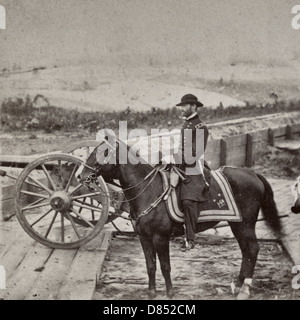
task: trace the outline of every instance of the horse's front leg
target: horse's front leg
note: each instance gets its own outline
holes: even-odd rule
[[[153,242],[155,250],[157,253],[159,258],[162,274],[165,280],[167,296],[171,298],[175,295],[174,294],[171,278],[170,272],[171,272],[170,258],[169,241],[170,241],[169,236],[164,236],[157,234],[156,233],[153,237]]]
[[[151,299],[155,298],[156,294],[156,285],[155,281],[156,267],[156,253],[153,246],[151,239],[149,237],[140,235],[140,241],[142,246],[146,261],[147,270],[149,282],[148,283],[148,290],[149,298]]]

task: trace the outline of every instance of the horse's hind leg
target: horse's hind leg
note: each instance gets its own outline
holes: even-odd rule
[[[238,242],[242,253],[242,262],[240,272],[238,279],[238,285],[243,285],[246,278],[252,280],[259,250],[259,246],[255,232],[255,223],[249,223],[241,222],[239,223],[230,223],[230,227]]]
[[[150,238],[146,236],[140,236],[140,240],[143,250],[145,257],[146,263],[149,282],[148,283],[148,290],[149,298],[153,299],[156,295],[156,286],[155,282],[156,266],[156,253],[154,249],[153,244]]]
[[[169,242],[170,240],[168,236],[164,236],[157,234],[156,233],[153,237],[153,242],[155,250],[157,253],[159,258],[162,274],[165,280],[167,296],[171,298],[175,295],[174,294],[171,278],[170,271],[171,273],[170,259],[170,255]]]

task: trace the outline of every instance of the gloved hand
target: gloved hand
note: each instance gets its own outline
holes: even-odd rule
[[[168,155],[164,156],[161,160],[162,163],[165,164],[175,164],[175,160],[173,155]]]

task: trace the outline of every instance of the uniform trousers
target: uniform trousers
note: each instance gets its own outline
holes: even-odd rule
[[[195,239],[195,232],[197,223],[198,215],[200,211],[200,203],[201,202],[197,201],[186,199],[182,201],[182,205],[184,213],[184,217],[186,229],[186,235],[187,241],[194,241]]]

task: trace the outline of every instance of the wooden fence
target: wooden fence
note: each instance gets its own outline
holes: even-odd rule
[[[297,139],[300,139],[300,124],[293,125],[289,125],[273,129],[265,129],[245,134],[231,136],[221,139],[209,141],[207,147],[205,154],[205,159],[211,162],[211,167],[215,169],[221,166],[226,165],[245,167],[251,167],[254,163],[256,157],[263,153],[266,149],[267,145],[273,146],[277,141]]]

